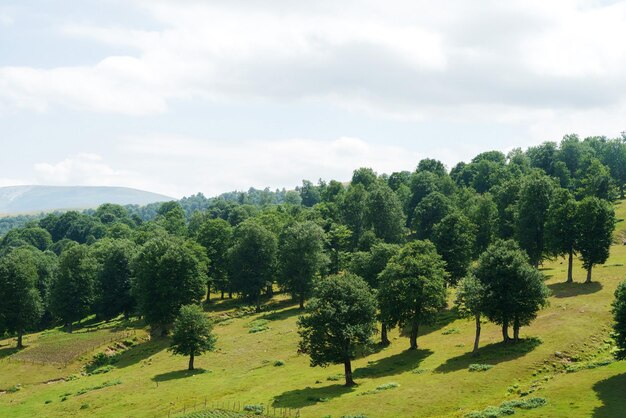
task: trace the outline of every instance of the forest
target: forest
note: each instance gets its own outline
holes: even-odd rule
[[[169,351],[188,358],[187,370],[193,371],[195,357],[220,349],[211,310],[223,301],[238,300],[258,314],[266,312],[275,294],[288,294],[297,311],[297,344],[291,351],[307,358],[310,366],[342,365],[342,382],[347,388],[360,384],[351,362],[362,357],[365,347],[401,345],[410,353],[421,351],[420,333],[438,323],[450,309],[473,324],[470,356],[480,354],[482,329],[489,323],[499,327],[503,347],[529,343],[534,337],[521,334],[549,304],[553,289],[546,284],[545,263],[563,259],[566,285],[594,286],[597,269],[607,262],[612,246],[626,243],[615,231],[618,221],[614,205],[624,198],[626,179],[626,138],[565,136],[562,140],[507,152],[487,151],[449,168],[435,159],[419,160],[415,170],[380,174],[369,168],[356,168],[349,182],[304,180],[295,190],[254,189],[208,198],[201,194],[170,202],[142,207],[105,204],[93,210],[60,212],[20,218],[9,225],[0,241],[0,338],[11,338],[18,350],[24,349],[26,335],[58,327],[70,335],[86,321],[138,320],[145,325],[153,339],[167,338]],[[610,345],[615,359],[626,357],[626,281],[617,287],[612,305],[606,307],[614,319]],[[392,340],[389,336],[394,329],[401,338]],[[576,275],[578,262],[585,273]]]

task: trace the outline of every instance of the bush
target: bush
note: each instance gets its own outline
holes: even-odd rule
[[[269,321],[261,319],[256,319],[258,320],[251,321],[248,325],[249,329],[248,333],[256,333],[268,330],[269,328],[267,325]]]
[[[456,328],[449,328],[445,330],[440,334],[444,335],[459,334],[460,332],[460,330]]]
[[[476,363],[474,364],[470,364],[468,368],[469,371],[471,372],[475,372],[486,371],[494,367],[493,365],[485,364],[480,364]]]
[[[264,409],[263,405],[256,404],[252,404],[250,405],[245,405],[243,409],[245,411],[254,413],[256,415],[260,415],[263,413]]]
[[[286,363],[282,360],[277,360],[274,362],[274,366],[277,367],[282,366]]]
[[[399,385],[400,384],[393,382],[389,382],[391,383],[387,383],[377,386],[376,389],[378,391],[386,390],[398,387]]]

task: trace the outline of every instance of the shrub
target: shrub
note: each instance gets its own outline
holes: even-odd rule
[[[282,366],[286,363],[282,360],[277,360],[274,362],[274,366],[277,367]]]
[[[459,334],[460,332],[460,330],[456,328],[449,328],[445,330],[440,334],[444,335]]]
[[[263,405],[256,404],[252,404],[250,405],[245,405],[243,409],[245,411],[254,413],[256,415],[260,415],[263,413],[264,409]]]
[[[493,365],[476,363],[474,364],[470,364],[468,368],[469,371],[471,372],[475,372],[486,371],[494,367]]]

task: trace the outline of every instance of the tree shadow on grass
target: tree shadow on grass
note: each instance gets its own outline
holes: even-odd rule
[[[277,320],[284,320],[296,315],[303,315],[306,311],[297,307],[294,307],[265,314],[258,318],[261,319],[270,321]]]
[[[299,389],[285,392],[275,397],[272,404],[272,407],[279,408],[301,408],[313,405],[319,402],[325,402],[333,398],[339,397],[355,390],[355,387],[348,387],[338,384],[330,385],[330,386],[315,388],[308,387],[304,389]]]
[[[18,352],[19,350],[14,346],[7,346],[3,348],[0,348],[0,359],[2,359],[11,355]]]
[[[119,360],[115,363],[116,367],[121,368],[127,367],[138,363],[167,348],[170,343],[170,339],[165,337],[160,337],[158,338],[154,338],[149,341],[139,344],[123,352],[119,356]]]
[[[192,370],[181,370],[173,371],[156,375],[151,379],[156,382],[161,382],[178,379],[190,377],[201,374],[208,373],[208,371],[201,368],[199,368]]]
[[[368,363],[368,366],[356,369],[353,374],[355,379],[364,378],[389,376],[403,373],[418,368],[422,361],[434,352],[429,349],[420,349],[416,350],[407,350],[397,354],[374,361]]]
[[[607,418],[612,417],[619,418],[624,417],[626,409],[626,396],[624,396],[624,388],[626,388],[626,374],[620,374],[598,382],[592,387],[603,404],[602,406],[596,408],[593,412],[593,417],[598,418]]]
[[[456,309],[452,308],[453,309],[447,309],[443,311],[438,314],[434,323],[432,324],[424,324],[419,327],[418,342],[419,345],[419,337],[424,336],[441,329],[444,328],[459,318]],[[409,337],[411,331],[410,326],[400,329],[400,335],[403,337]]]
[[[476,356],[472,351],[459,356],[451,358],[434,370],[436,372],[446,373],[469,368],[469,364],[478,363],[493,365],[513,360],[523,356],[532,351],[541,344],[541,340],[537,338],[529,338],[521,340],[517,343],[495,343],[480,347]]]
[[[585,283],[581,283],[575,282],[573,283],[556,283],[548,285],[548,287],[551,291],[554,297],[559,298],[565,298],[577,296],[582,295],[591,294],[600,291],[603,287],[601,283],[597,282]]]

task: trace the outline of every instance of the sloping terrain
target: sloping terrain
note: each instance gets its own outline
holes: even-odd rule
[[[122,187],[59,186],[10,186],[0,188],[0,214],[8,214],[42,212],[60,209],[79,209],[94,208],[104,203],[145,205],[150,203],[174,200],[167,196],[140,190]]]
[[[119,360],[103,374],[77,375],[92,354],[110,349],[110,342],[95,348],[67,366],[33,364],[12,360],[12,341],[0,341],[0,390],[9,390],[0,396],[0,416],[24,417],[37,416],[176,416],[206,407],[231,408],[252,405],[261,406],[270,417],[273,411],[299,412],[302,417],[335,417],[363,415],[370,417],[440,417],[461,416],[525,396],[545,398],[548,404],[532,410],[515,409],[515,416],[550,417],[623,417],[626,410],[626,362],[613,362],[610,353],[610,306],[615,286],[626,277],[626,245],[612,246],[609,262],[594,269],[594,284],[582,284],[586,273],[576,264],[574,285],[565,285],[566,265],[561,259],[545,264],[543,270],[553,294],[549,305],[531,326],[522,329],[523,343],[504,346],[500,343],[500,329],[491,323],[484,324],[479,357],[470,356],[473,339],[473,322],[456,318],[453,311],[445,313],[437,325],[424,330],[418,339],[419,350],[408,351],[408,339],[394,330],[390,336],[393,344],[383,349],[374,345],[369,353],[353,363],[357,388],[343,388],[341,374],[344,367],[311,368],[307,357],[297,353],[297,318],[301,311],[284,295],[276,295],[263,313],[255,314],[239,307],[237,301],[214,302],[208,313],[217,320],[218,350],[196,359],[200,372],[187,373],[186,359],[167,352],[168,339],[138,339],[137,343],[119,353]],[[46,341],[45,334],[28,335],[24,355]],[[136,329],[144,335],[140,323],[100,325],[101,329]],[[469,371],[474,363],[494,366],[484,371]],[[624,218],[626,205],[618,206],[618,218]],[[620,232],[625,226],[622,220],[615,231]],[[76,342],[84,344],[83,336],[76,336]]]

